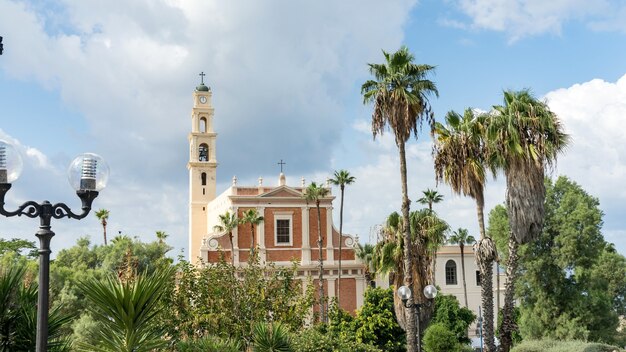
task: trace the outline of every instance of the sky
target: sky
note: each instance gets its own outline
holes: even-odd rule
[[[0,138],[14,143],[24,158],[24,171],[7,195],[6,207],[11,210],[27,200],[65,202],[76,210],[81,204],[67,181],[66,170],[73,157],[84,152],[96,152],[107,161],[111,171],[107,188],[103,189],[92,207],[109,209],[108,237],[121,233],[148,241],[156,239],[155,231],[166,231],[173,257],[187,254],[188,212],[188,134],[191,128],[192,93],[203,71],[213,94],[217,140],[217,193],[223,192],[237,175],[239,185],[255,185],[260,176],[270,185],[278,183],[279,161],[284,160],[288,185],[299,186],[301,180],[323,182],[336,170],[347,169],[357,180],[346,188],[344,231],[358,236],[362,242],[373,242],[375,230],[392,211],[400,210],[401,197],[398,152],[391,133],[372,139],[371,124],[372,107],[363,104],[359,87],[370,78],[367,63],[383,63],[383,51],[392,52],[406,44],[418,62],[437,66],[432,78],[441,96],[430,101],[439,122],[450,109],[460,112],[469,107],[484,110],[501,103],[503,90],[528,88],[560,117],[573,140],[549,176],[566,175],[599,200],[604,214],[603,236],[626,255],[626,187],[626,150],[624,146],[626,106],[626,4],[618,0],[421,0],[266,1],[168,0],[101,1],[93,0],[36,1],[0,0],[0,36],[4,37],[4,53],[0,58]],[[436,188],[446,199],[434,209],[455,229],[462,227],[477,235],[478,228],[473,200],[452,194],[448,186],[435,184],[429,132],[425,130],[407,144],[409,199],[416,200],[426,188]],[[72,246],[80,236],[89,236],[93,244],[102,244],[102,227],[94,214],[82,220],[53,220],[52,252]],[[0,237],[35,240],[38,222],[32,218],[0,218]],[[504,176],[486,184],[486,212],[504,201]],[[339,189],[333,189],[338,210]]]

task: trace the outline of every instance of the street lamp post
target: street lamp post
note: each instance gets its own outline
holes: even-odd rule
[[[6,195],[15,180],[19,177],[22,167],[22,161],[19,154],[12,145],[0,139],[0,214],[6,217],[20,216],[24,215],[31,218],[39,217],[40,221],[39,231],[34,234],[38,237],[40,244],[38,252],[39,256],[38,301],[37,311],[36,352],[47,352],[49,297],[49,281],[50,245],[51,239],[55,234],[51,229],[51,218],[59,219],[66,217],[74,219],[81,219],[87,216],[91,209],[92,202],[98,195],[100,190],[107,184],[109,168],[99,155],[88,153],[79,156],[71,163],[68,172],[69,180],[81,201],[81,214],[75,214],[68,206],[62,203],[51,204],[48,200],[41,203],[31,201],[25,202],[14,211],[8,211],[4,208]]]
[[[399,296],[403,303],[404,307],[408,309],[415,308],[416,319],[417,323],[417,348],[418,352],[421,352],[421,318],[420,314],[421,308],[424,305],[419,303],[414,303],[411,299],[412,294],[410,288],[406,286],[401,286],[397,291],[398,296]],[[431,302],[437,295],[437,290],[435,286],[431,285],[427,285],[423,291],[424,296],[429,300],[426,306],[430,306]]]

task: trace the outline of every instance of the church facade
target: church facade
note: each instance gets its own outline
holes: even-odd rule
[[[304,178],[297,185],[289,184],[282,171],[274,182],[265,182],[261,177],[256,185],[239,185],[235,176],[231,186],[217,196],[216,191],[216,176],[217,166],[216,141],[217,135],[213,128],[214,110],[211,103],[212,91],[202,83],[193,91],[192,125],[189,137],[189,250],[191,263],[216,263],[223,255],[228,262],[234,257],[235,266],[246,265],[252,248],[258,248],[261,263],[273,263],[277,266],[291,266],[293,261],[299,262],[297,274],[304,284],[309,280],[317,286],[319,251],[317,243],[318,237],[317,209],[315,204],[307,203],[302,194],[306,188]],[[366,286],[362,262],[355,257],[355,249],[358,239],[346,234],[340,236],[333,223],[333,202],[335,198],[331,193],[320,201],[320,215],[323,244],[322,256],[324,263],[324,285],[326,297],[332,298],[337,296],[339,287],[341,291],[340,307],[352,313],[363,304],[363,297]],[[233,248],[231,248],[228,234],[213,231],[214,226],[218,224],[219,216],[227,212],[234,213],[240,219],[248,209],[255,209],[264,219],[254,230],[254,235],[248,224],[241,224],[233,232]],[[341,281],[339,285],[339,244],[342,240],[342,268]]]

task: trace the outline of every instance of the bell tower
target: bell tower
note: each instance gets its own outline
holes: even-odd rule
[[[212,94],[210,88],[205,85],[203,80],[205,75],[202,71],[200,75],[202,81],[195,89],[192,95],[193,105],[191,116],[191,132],[188,136],[189,144],[189,161],[187,165],[189,172],[189,248],[190,262],[196,263],[200,254],[200,243],[207,234],[207,204],[215,198],[216,186],[216,170],[217,164],[215,151],[217,134],[213,129],[213,121],[214,111],[211,100]]]

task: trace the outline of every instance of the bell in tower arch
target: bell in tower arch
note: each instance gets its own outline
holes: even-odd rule
[[[207,144],[203,143],[199,145],[199,161],[208,161],[209,159],[209,149]]]

